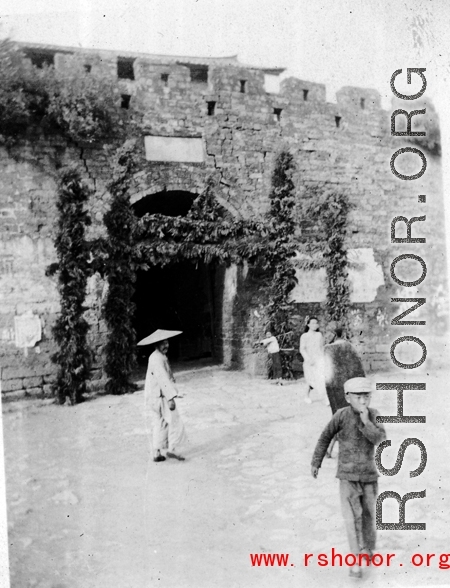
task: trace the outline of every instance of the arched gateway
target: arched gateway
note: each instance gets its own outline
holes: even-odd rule
[[[222,361],[222,305],[224,268],[211,263],[182,261],[162,267],[152,267],[147,270],[139,270],[136,279],[134,300],[136,307],[134,319],[134,327],[139,340],[158,328],[183,330],[183,337],[172,340],[169,354],[173,360],[183,362],[208,358],[218,361]],[[187,191],[173,190],[148,195],[133,204],[133,210],[138,217],[148,214],[162,214],[166,216],[186,216],[197,195]],[[140,366],[145,365],[147,358],[147,350],[140,350],[138,361]]]

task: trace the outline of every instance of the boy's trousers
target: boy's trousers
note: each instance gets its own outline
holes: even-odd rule
[[[351,553],[358,555],[364,549],[374,551],[376,544],[376,523],[375,514],[376,502],[378,491],[378,482],[356,482],[340,479],[340,495],[342,511],[344,517]]]

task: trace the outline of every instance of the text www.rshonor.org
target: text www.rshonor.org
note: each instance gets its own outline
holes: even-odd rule
[[[313,565],[317,565],[321,567],[351,567],[356,565],[363,566],[372,565],[376,567],[385,566],[404,566],[403,562],[396,558],[396,554],[390,553],[385,554],[375,553],[371,556],[369,554],[363,553],[357,555],[350,553],[346,554],[342,554],[332,548],[330,554],[322,553],[316,554],[308,553],[303,555],[300,566],[307,567]],[[284,553],[256,553],[250,555],[251,567],[295,567],[296,564],[290,559],[290,554]],[[436,566],[440,569],[450,569],[450,553],[440,554],[422,554],[416,553],[411,556],[406,564],[416,567],[432,567]]]

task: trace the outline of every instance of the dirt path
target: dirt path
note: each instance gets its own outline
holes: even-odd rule
[[[239,373],[214,368],[177,376],[182,396],[178,404],[190,438],[185,461],[156,464],[149,460],[148,439],[142,412],[143,392],[121,397],[102,397],[75,407],[50,406],[9,410],[4,415],[11,577],[13,588],[174,588],[340,586],[348,585],[348,568],[304,566],[304,553],[348,552],[339,505],[336,459],[326,460],[316,481],[310,477],[310,459],[318,435],[331,415],[330,409],[317,399],[311,406],[303,402],[300,383],[280,386]],[[379,553],[395,553],[395,565],[370,569],[362,583],[367,586],[442,585],[450,582],[450,570],[439,570],[437,563],[416,568],[409,563],[412,553],[450,553],[448,541],[449,507],[449,459],[443,459],[443,447],[449,447],[444,378],[428,391],[427,425],[390,425],[388,436],[396,448],[405,437],[419,437],[426,445],[429,459],[426,471],[419,478],[409,478],[408,471],[418,466],[418,448],[409,449],[399,475],[380,479],[380,491],[391,489],[402,494],[427,489],[427,499],[408,502],[407,521],[427,521],[427,531],[387,531],[379,533]],[[286,567],[251,567],[249,553],[290,553]],[[395,412],[394,392],[382,392],[372,403],[387,414]],[[423,414],[423,398],[405,395],[405,414]],[[394,465],[397,448],[386,458],[386,468]]]

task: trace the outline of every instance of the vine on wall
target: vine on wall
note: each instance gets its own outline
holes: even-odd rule
[[[58,217],[55,244],[58,262],[49,266],[47,273],[51,275],[57,273],[58,286],[61,307],[60,313],[52,330],[58,349],[52,356],[52,360],[58,367],[57,377],[53,388],[58,400],[62,405],[68,397],[72,405],[83,400],[90,369],[92,356],[87,344],[88,323],[84,317],[87,280],[90,273],[89,260],[89,246],[85,238],[85,229],[91,222],[85,207],[89,197],[89,191],[82,183],[77,171],[70,169],[61,171],[57,195],[57,203]]]
[[[346,243],[348,216],[351,206],[347,195],[336,191],[315,189],[308,190],[304,202],[303,215],[304,223],[312,229],[306,231],[302,239],[302,250],[309,256],[298,264],[305,269],[316,269],[324,266],[326,273],[326,316],[327,321],[335,321],[342,325],[350,336],[349,326],[350,288],[348,277],[348,253]]]
[[[234,263],[239,264],[253,252],[252,243],[257,247],[257,236],[268,232],[262,220],[251,220],[237,219],[227,214],[214,197],[214,182],[209,178],[204,191],[195,200],[187,215],[173,217],[160,214],[146,214],[139,220],[139,240],[136,250],[136,255],[142,269],[147,269],[152,266],[163,266],[180,261],[187,260],[192,262],[201,261],[207,263],[216,262],[227,265]]]
[[[103,272],[108,280],[108,290],[103,309],[103,313],[108,329],[108,339],[105,350],[105,371],[107,376],[106,391],[112,394],[121,394],[134,390],[131,377],[136,361],[136,336],[133,326],[134,304],[132,300],[136,275],[136,242],[137,220],[131,207],[128,189],[132,172],[136,165],[135,142],[130,140],[117,153],[114,168],[114,177],[108,187],[112,197],[109,211],[105,214],[104,221],[108,234],[103,244],[105,256]]]
[[[295,347],[294,336],[294,328],[292,317],[294,310],[293,303],[288,299],[297,282],[293,261],[298,245],[295,240],[294,233],[296,224],[294,215],[296,202],[293,176],[295,169],[293,155],[287,151],[282,151],[277,158],[272,176],[272,189],[270,195],[270,207],[269,214],[270,230],[265,257],[264,267],[270,271],[270,278],[268,313],[270,329],[283,345],[288,348]],[[292,377],[292,364],[293,354],[281,354],[284,377]]]

